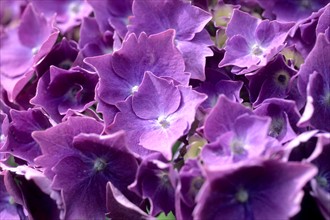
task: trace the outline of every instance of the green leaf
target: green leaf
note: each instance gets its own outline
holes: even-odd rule
[[[176,141],[172,147],[172,157],[174,157],[174,156],[178,150],[180,146],[182,143],[181,141]]]
[[[163,211],[158,217],[157,215],[157,220],[176,220],[176,219],[172,212],[168,213],[167,217]]]
[[[13,167],[17,167],[18,165],[15,160],[14,156],[11,155],[8,159],[7,162],[9,165],[9,166]]]

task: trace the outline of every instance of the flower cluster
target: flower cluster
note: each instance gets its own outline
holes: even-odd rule
[[[330,219],[330,5],[327,0],[145,0],[0,0],[0,71],[1,77],[0,98],[0,219],[118,219],[239,220]]]

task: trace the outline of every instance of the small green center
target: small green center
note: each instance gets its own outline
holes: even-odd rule
[[[252,48],[252,54],[256,56],[259,56],[263,54],[263,50],[260,46],[256,44],[256,46],[255,44]]]
[[[243,154],[245,150],[243,146],[244,146],[242,142],[238,140],[236,140],[236,139],[232,141],[230,146],[231,150],[234,154],[239,155]]]
[[[249,197],[248,193],[244,188],[240,188],[235,195],[235,199],[239,202],[242,203],[246,203]]]
[[[161,126],[161,127],[165,129],[169,127],[170,125],[170,124],[166,117],[161,116],[161,118],[160,116],[157,120],[158,122]]]
[[[105,160],[101,158],[97,158],[94,162],[94,167],[92,168],[96,171],[101,171],[105,169],[107,165],[106,161]]]
[[[196,177],[192,180],[191,185],[192,189],[197,193],[200,189],[202,186],[204,182],[204,178],[199,176],[197,177]]]
[[[290,74],[289,76],[288,72],[282,70],[282,71],[277,72],[274,77],[275,79],[276,84],[282,86],[287,86],[290,78]]]
[[[164,186],[169,187],[167,186],[171,186],[171,181],[168,173],[164,171],[161,171],[161,172],[157,174],[158,178],[160,179],[160,183]]]
[[[14,205],[15,203],[15,201],[13,197],[11,196],[10,195],[8,202],[9,200],[9,204]]]
[[[75,82],[73,86],[72,84],[72,87],[68,90],[67,95],[67,97],[71,100],[80,100],[82,93],[81,95],[82,87],[82,86],[76,83]]]
[[[271,122],[270,130],[269,131],[269,135],[272,137],[276,137],[274,138],[278,137],[282,130],[284,126],[284,122],[282,118],[273,118]]]
[[[328,188],[329,184],[326,178],[321,176],[317,176],[316,179],[317,182],[319,186],[321,186],[323,188]]]
[[[72,61],[68,59],[67,59],[63,61],[57,66],[63,69],[67,69],[66,70],[70,69],[72,65]]]

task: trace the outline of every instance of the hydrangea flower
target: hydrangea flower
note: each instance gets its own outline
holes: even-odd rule
[[[312,194],[316,199],[318,203],[318,205],[325,218],[329,218],[330,216],[330,210],[329,206],[330,200],[330,175],[329,177],[330,169],[330,165],[328,161],[328,160],[330,153],[330,135],[328,134],[322,134],[324,135],[319,135],[318,140],[318,145],[321,145],[322,149],[322,150],[321,154],[315,159],[310,161],[318,167],[318,173],[315,178],[311,181],[312,191],[311,195]]]
[[[272,118],[268,134],[273,137],[278,139],[282,144],[295,138],[297,133],[302,133],[305,129],[297,128],[297,124],[301,116],[294,102],[292,101],[274,98],[265,100],[258,108],[257,107],[254,111],[255,114],[261,116],[268,116]]]
[[[188,159],[180,170],[178,179],[179,178],[176,190],[176,196],[175,200],[176,210],[176,215],[177,219],[192,219],[192,212],[196,205],[195,199],[198,193],[204,182],[204,174],[201,166],[196,159]]]
[[[204,134],[207,139],[211,142],[216,141],[218,137],[226,132],[231,131],[234,127],[235,121],[239,116],[244,115],[252,115],[253,113],[251,110],[239,103],[231,101],[223,95],[220,95],[217,103],[211,111],[207,117],[204,124]],[[228,111],[224,111],[224,109],[227,110]]]
[[[35,159],[36,164],[44,168],[44,173],[48,178],[52,179],[55,174],[51,169],[63,158],[74,154],[74,151],[72,143],[75,136],[79,135],[81,133],[89,134],[90,133],[101,134],[103,130],[103,125],[95,120],[91,118],[85,117],[70,117],[68,120],[57,125],[49,128],[43,131],[33,131],[32,136],[39,145],[43,154]]]
[[[197,91],[205,94],[208,96],[207,100],[203,102],[201,106],[205,109],[210,109],[216,105],[219,95],[223,94],[232,101],[241,101],[240,94],[240,90],[241,90],[243,86],[243,82],[239,81],[235,81],[230,78],[224,71],[220,71],[212,68],[206,68],[206,80],[199,85],[199,86],[194,89]]]
[[[120,1],[114,0],[106,0],[102,1],[94,0],[87,0],[88,3],[93,7],[96,19],[100,28],[101,32],[104,33],[113,29],[118,33],[121,38],[124,38],[127,32],[128,17],[132,15],[132,4],[133,0],[124,0]]]
[[[133,182],[137,167],[137,162],[131,153],[127,151],[125,138],[123,132],[105,136],[98,135],[103,129],[102,124],[88,118],[72,117],[67,121],[60,124],[45,131],[34,132],[33,136],[40,145],[43,155],[36,159],[36,163],[40,165],[47,170],[52,181],[52,189],[61,190],[63,196],[65,212],[65,217],[71,219],[92,218],[103,218],[106,212],[106,185],[109,180],[126,196],[135,202],[139,198],[133,193],[127,190],[127,186]],[[52,138],[52,145],[47,141]],[[63,131],[66,135],[63,139]]]
[[[89,57],[101,55],[106,54],[112,52],[113,42],[114,41],[113,37],[114,37],[112,32],[108,31],[104,32],[106,33],[101,33],[99,27],[95,18],[85,17],[82,22],[80,32],[79,47],[81,48],[81,52],[83,57]]]
[[[176,34],[175,37],[177,46],[183,55],[184,59],[185,59],[186,71],[192,73],[191,78],[203,80],[205,79],[204,69],[205,63],[205,57],[212,55],[212,51],[207,48],[211,44],[209,37],[203,28],[211,20],[211,15],[199,8],[190,4],[190,3],[179,0],[168,1],[137,0],[133,2],[132,10],[134,16],[129,19],[130,24],[128,27],[129,33],[141,34],[143,31],[149,35],[159,33],[170,29],[174,29]]]
[[[60,160],[53,168],[55,175],[52,184],[53,189],[61,190],[63,197],[65,209],[65,217],[69,219],[95,218],[98,219],[104,218],[106,211],[106,185],[108,181],[112,182],[121,192],[132,200],[137,200],[137,196],[128,190],[127,186],[133,182],[136,172],[137,166],[137,162],[133,156],[126,149],[126,144],[123,132],[111,135],[103,136],[88,134],[81,134],[74,137],[72,144],[75,153]]]
[[[10,113],[12,121],[11,120],[8,130],[8,134],[6,144],[1,148],[1,152],[8,152],[15,156],[27,161],[30,165],[34,164],[34,159],[42,154],[39,146],[32,137],[31,134],[33,131],[40,130],[44,130],[51,127],[49,120],[43,113],[40,109],[30,109],[26,111],[18,111],[11,109]]]
[[[2,219],[6,219],[19,220],[23,218],[23,220],[26,216],[24,215],[22,206],[15,203],[14,199],[7,191],[6,186],[5,188],[4,176],[2,173],[0,176],[0,218]]]
[[[252,72],[266,65],[277,54],[285,47],[285,40],[293,24],[287,23],[281,23],[277,21],[261,20],[235,8],[232,17],[227,27],[226,32],[228,39],[225,48],[226,52],[223,59],[219,64],[219,67],[234,65],[238,69],[236,74],[243,74]]]
[[[289,66],[286,64],[284,56],[278,55],[274,60],[270,62],[264,67],[259,70],[254,74],[246,77],[249,79],[249,84],[250,100],[253,102],[254,106],[260,105],[264,100],[271,98],[286,98],[290,96],[291,90],[296,89],[295,86],[293,76],[297,74],[297,72],[294,68]]]
[[[330,116],[330,64],[328,61],[330,58],[328,51],[330,50],[330,41],[325,34],[319,34],[315,46],[308,57],[305,62],[302,66],[299,72],[298,85],[299,90],[302,94],[307,96],[307,101],[305,109],[303,114],[299,122],[300,126],[305,126],[310,125],[315,128],[321,130],[330,131],[330,124],[325,122]]]
[[[84,17],[88,16],[92,11],[91,6],[84,0],[68,0],[60,1],[52,0],[44,1],[34,0],[30,0],[33,4],[37,11],[44,14],[48,17],[53,17],[56,13],[56,26],[60,29],[63,34],[68,31],[74,27],[79,25]]]
[[[55,122],[59,122],[67,112],[70,109],[74,110],[81,111],[93,104],[94,100],[94,90],[98,80],[98,76],[96,74],[90,73],[79,67],[74,68],[69,70],[66,70],[52,66],[50,70],[49,74],[44,74],[39,81],[36,95],[31,101],[34,105],[42,106]]]
[[[197,107],[206,99],[206,96],[194,91],[189,87],[179,85],[179,86],[174,85],[173,81],[169,81],[156,76],[149,72],[146,72],[143,80],[137,92],[134,93],[132,97],[128,98],[125,102],[119,103],[117,106],[121,112],[116,114],[114,121],[107,129],[109,133],[121,130],[125,130],[128,137],[128,147],[134,152],[143,157],[147,155],[152,151],[161,152],[166,159],[170,160],[172,155],[171,147],[179,137],[187,133],[194,119]]]
[[[232,126],[231,130],[223,133],[214,141],[204,146],[201,153],[201,158],[207,166],[219,166],[223,164],[228,163],[236,162],[250,158],[260,157],[266,150],[274,145],[275,146],[276,142],[272,138],[268,137],[268,131],[270,124],[270,119],[266,117],[260,117],[253,115],[244,114],[237,117]]]
[[[158,153],[154,153],[146,157],[139,166],[137,173],[136,180],[128,187],[132,190],[137,193],[144,198],[148,198],[151,204],[150,211],[150,216],[155,216],[162,211],[167,214],[171,211],[173,212],[175,208],[175,181],[176,175],[171,165],[166,163],[166,161],[162,155]]]
[[[276,18],[277,20],[286,21],[297,21],[307,17],[311,14],[327,4],[329,2],[326,0],[312,0],[314,1],[306,0],[287,1],[285,0],[275,0],[271,1],[265,0],[257,0],[261,7],[265,10],[263,14],[264,17],[271,19]]]
[[[293,45],[305,60],[306,58],[313,48],[315,44],[318,33],[325,33],[326,29],[329,27],[330,23],[328,18],[330,7],[330,3],[328,5],[322,8],[318,11],[312,14],[305,19],[297,23],[296,23],[295,27],[291,30],[290,36],[288,39],[288,45]]]
[[[100,81],[98,89],[98,93],[100,98],[107,103],[113,105],[124,100],[135,92],[136,92],[142,81],[143,77],[145,71],[150,71],[157,76],[168,78],[172,78],[180,83],[186,85],[190,76],[184,73],[184,63],[181,55],[174,45],[174,32],[170,30],[162,33],[149,36],[149,38],[144,32],[138,37],[134,34],[129,35],[128,39],[124,41],[121,49],[112,54],[108,54],[101,56],[86,59],[86,62],[92,65],[96,70],[100,77]]]
[[[63,69],[67,70],[74,66],[74,63],[77,58],[78,52],[79,52],[78,45],[76,42],[63,38],[60,43],[56,44],[43,60],[37,65],[36,70],[38,76],[40,77],[44,74],[49,71],[52,65],[60,68]]]
[[[33,67],[41,61],[49,52],[56,41],[59,31],[52,26],[51,22],[47,22],[46,18],[42,15],[37,13],[30,3],[25,9],[23,15],[22,13],[21,21],[18,27],[7,30],[5,36],[1,36],[2,40],[0,51],[2,55],[0,56],[1,74],[1,84],[8,94],[10,100],[14,100],[17,95],[32,77],[33,73]]]
[[[258,220],[269,219],[287,219],[297,213],[300,208],[300,203],[302,196],[302,187],[317,173],[317,169],[312,165],[296,163],[284,163],[274,160],[264,161],[255,159],[241,162],[236,164],[232,164],[214,169],[206,170],[206,180],[196,199],[197,205],[194,211],[193,215],[195,219],[215,219],[220,216],[224,219],[254,219]]]

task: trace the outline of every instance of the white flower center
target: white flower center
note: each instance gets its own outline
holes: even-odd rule
[[[169,120],[168,122],[167,117],[163,116],[161,116],[157,119],[158,123],[162,126],[161,127],[165,129],[169,127],[170,125]]]
[[[260,45],[256,44],[254,45],[253,46],[251,50],[251,53],[256,56],[261,56],[262,55],[264,50]]]
[[[31,48],[33,49],[31,50],[33,55],[37,54],[39,50],[39,47],[33,47],[35,48]]]
[[[140,86],[135,85],[137,86],[133,86],[131,89],[131,94],[133,94],[138,91],[139,87]]]
[[[73,14],[78,14],[80,10],[80,6],[79,2],[73,2],[71,3],[70,3],[69,7],[69,11]]]
[[[240,188],[235,195],[236,200],[241,203],[243,203],[247,202],[247,201],[249,197],[248,193],[245,189],[241,188]]]
[[[245,151],[244,146],[243,148],[244,144],[245,143],[243,143],[239,140],[235,139],[231,142],[230,146],[232,153],[236,155],[240,155],[244,153]]]
[[[106,161],[105,160],[101,158],[97,158],[94,162],[94,167],[93,167],[95,171],[101,171],[105,169],[107,165]]]

